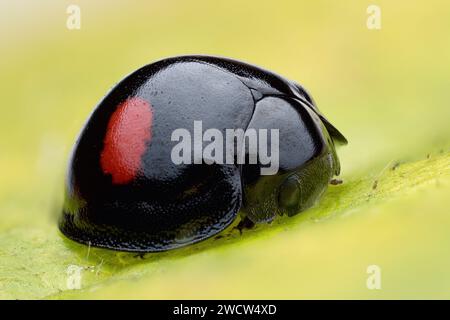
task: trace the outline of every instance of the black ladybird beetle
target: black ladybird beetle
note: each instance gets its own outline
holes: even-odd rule
[[[215,235],[231,224],[238,215],[254,223],[271,221],[277,215],[294,215],[312,206],[324,191],[332,178],[341,171],[334,145],[347,143],[343,135],[320,113],[311,97],[300,85],[273,73],[249,64],[230,59],[208,56],[182,56],[165,59],[145,66],[129,75],[114,87],[98,105],[88,120],[77,141],[69,164],[65,200],[59,227],[64,235],[81,243],[123,251],[152,252],[168,250],[197,242]],[[275,175],[261,175],[258,170],[262,165],[258,158],[256,163],[174,163],[171,158],[173,146],[172,133],[179,128],[192,129],[194,121],[202,121],[203,130],[214,128],[222,132],[227,129],[279,129],[279,168]]]

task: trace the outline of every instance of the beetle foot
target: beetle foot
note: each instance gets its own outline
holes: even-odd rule
[[[339,179],[332,179],[330,182],[331,185],[339,185],[343,183],[343,180]]]
[[[235,229],[239,230],[240,234],[242,235],[243,230],[246,229],[252,229],[255,225],[255,223],[247,217],[245,217],[241,219],[241,220],[235,228]]]

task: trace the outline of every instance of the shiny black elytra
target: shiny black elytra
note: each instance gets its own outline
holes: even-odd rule
[[[68,171],[65,202],[59,226],[63,234],[76,241],[94,246],[126,251],[151,252],[168,250],[197,242],[217,234],[233,222],[238,214],[254,223],[271,221],[276,215],[294,215],[312,206],[321,195],[334,175],[339,175],[340,167],[334,144],[346,144],[346,139],[319,111],[309,94],[299,85],[280,76],[252,65],[230,59],[207,56],[182,56],[162,60],[142,67],[118,83],[98,105],[82,131],[74,148]],[[277,128],[280,136],[279,159],[280,169],[276,175],[264,176],[259,174],[259,165],[175,164],[171,161],[171,149],[176,142],[171,142],[171,133],[178,128],[192,129],[194,120],[202,120],[203,129],[216,128],[220,130],[242,128],[268,129]]]

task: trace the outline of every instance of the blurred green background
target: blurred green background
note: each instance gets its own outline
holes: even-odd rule
[[[450,124],[450,40],[450,3],[446,1],[267,1],[0,1],[0,85],[1,89],[0,152],[0,298],[367,298],[450,298]],[[147,255],[142,259],[134,255],[87,248],[64,239],[57,231],[54,216],[60,205],[66,160],[78,132],[95,105],[114,84],[136,68],[161,58],[181,54],[208,54],[232,57],[262,66],[303,84],[312,94],[321,110],[348,138],[349,145],[339,150],[344,184],[331,187],[317,207],[293,218],[239,234],[229,229],[225,237],[171,252]],[[366,285],[368,266],[376,264],[381,268],[382,289],[370,291]],[[66,26],[67,8],[72,3],[81,8],[81,29],[69,30]],[[69,264],[83,267],[81,289],[69,290],[67,283]],[[367,6],[377,4],[381,10],[381,30],[367,29]]]

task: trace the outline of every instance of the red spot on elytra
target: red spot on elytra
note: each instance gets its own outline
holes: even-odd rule
[[[110,118],[104,140],[104,147],[101,153],[100,164],[104,173],[112,175],[112,182],[115,184],[126,184],[133,180],[141,169],[141,159],[151,138],[153,114],[150,103],[141,98],[134,97],[128,99],[119,105]]]

